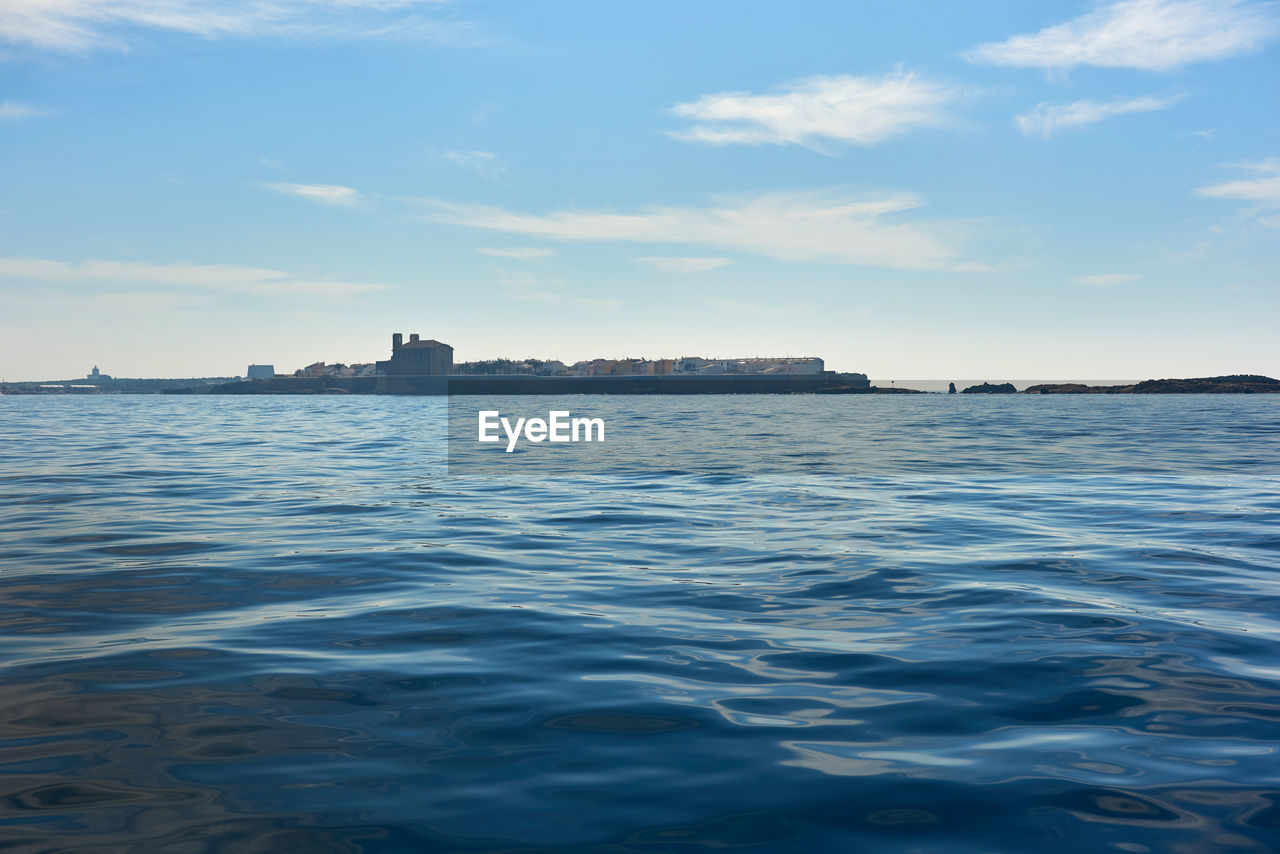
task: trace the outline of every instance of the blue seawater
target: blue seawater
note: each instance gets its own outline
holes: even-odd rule
[[[470,470],[444,445],[444,399],[371,397],[3,397],[0,411],[0,847],[17,852],[697,852],[1270,852],[1280,844],[1280,396],[1004,397],[928,395],[572,399],[572,408],[618,427],[618,446],[561,446],[550,474],[492,458]],[[446,405],[466,413],[491,403],[456,399]],[[504,409],[543,407],[530,398],[500,402]]]

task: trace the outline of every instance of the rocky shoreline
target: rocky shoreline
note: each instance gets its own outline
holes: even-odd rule
[[[1126,386],[1090,386],[1076,383],[1034,385],[1022,390],[1026,394],[1165,394],[1210,393],[1250,394],[1255,393],[1280,393],[1280,380],[1259,375],[1231,375],[1215,377],[1176,379],[1153,379]]]

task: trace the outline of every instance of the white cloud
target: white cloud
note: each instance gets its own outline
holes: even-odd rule
[[[1280,158],[1271,158],[1260,162],[1238,164],[1236,167],[1255,173],[1256,177],[1227,182],[1197,189],[1196,193],[1203,196],[1256,202],[1269,206],[1280,206]]]
[[[727,201],[713,207],[660,207],[629,213],[590,211],[557,211],[544,214],[524,214],[496,207],[425,200],[427,220],[547,239],[695,245],[747,252],[787,261],[818,261],[919,270],[951,270],[971,265],[958,257],[967,230],[958,223],[901,221],[900,215],[922,206],[922,199],[909,193],[866,199],[854,199],[809,193],[770,193],[758,197]]]
[[[265,185],[274,191],[285,194],[294,195],[315,203],[342,206],[353,206],[359,204],[361,200],[358,191],[352,188],[336,185],[312,185],[288,183],[272,183]]]
[[[1109,273],[1078,276],[1074,280],[1076,284],[1089,287],[1112,287],[1132,283],[1138,281],[1143,277],[1139,274],[1131,274]]]
[[[556,249],[536,247],[482,247],[475,250],[479,253],[491,256],[522,260],[533,260],[551,257],[557,254]]]
[[[475,150],[471,151],[464,151],[450,150],[439,153],[441,157],[458,167],[472,171],[491,180],[501,180],[507,173],[506,165],[500,161],[497,155],[492,152]]]
[[[92,260],[76,264],[53,260],[28,258],[0,258],[0,280],[37,281],[66,285],[157,285],[212,292],[274,296],[341,297],[387,289],[388,285],[309,278],[285,271],[232,265],[156,264]]]
[[[0,5],[0,42],[73,53],[103,47],[127,48],[126,31],[145,29],[180,33],[205,38],[282,36],[291,38],[380,39],[458,41],[469,28],[468,23],[419,14],[418,8],[443,5],[437,0],[5,0]]]
[[[670,133],[674,138],[716,144],[741,143],[798,144],[811,146],[824,139],[869,146],[919,127],[937,126],[947,123],[946,107],[962,95],[955,87],[919,79],[916,75],[899,71],[882,77],[819,76],[797,82],[771,95],[730,92],[706,95],[694,101],[676,105],[672,112],[696,122],[690,129]]]
[[[1125,114],[1162,110],[1181,100],[1183,95],[1161,96],[1145,96],[1130,98],[1118,98],[1104,102],[1084,100],[1063,104],[1040,103],[1032,110],[1015,118],[1016,123],[1024,135],[1048,138],[1058,131],[1094,123]]]
[[[1197,195],[1213,198],[1228,199],[1254,203],[1244,211],[1246,216],[1257,216],[1259,223],[1267,227],[1280,227],[1280,216],[1272,212],[1280,208],[1280,158],[1270,158],[1262,161],[1236,164],[1236,168],[1252,173],[1251,177],[1199,188],[1195,191]]]
[[[16,102],[6,100],[0,103],[0,121],[9,120],[16,120],[26,118],[46,115],[45,112],[34,107]]]
[[[652,267],[662,272],[684,274],[690,274],[704,272],[722,267],[732,263],[731,259],[719,257],[681,257],[659,256],[648,256],[631,259],[638,263],[642,263]]]
[[[1167,71],[1189,63],[1225,58],[1254,51],[1280,33],[1280,20],[1274,15],[1272,4],[1240,0],[1125,0],[1098,8],[1075,19],[1028,34],[1015,36],[1003,42],[983,44],[964,55],[969,61],[1005,66],[1069,70],[1077,66],[1090,66]]]

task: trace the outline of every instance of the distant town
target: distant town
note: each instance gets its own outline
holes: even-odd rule
[[[705,358],[697,356],[652,359],[638,358],[596,358],[568,364],[558,360],[524,359],[500,359],[454,363],[452,346],[432,339],[421,339],[418,334],[410,334],[407,342],[399,332],[392,336],[392,356],[386,360],[351,364],[316,362],[286,374],[278,374],[273,365],[251,364],[246,371],[245,380],[265,380],[280,377],[320,377],[433,376],[521,375],[530,376],[584,377],[649,376],[679,374],[708,376],[730,374],[820,374],[824,372],[824,361],[817,357],[765,357]]]
[[[172,379],[114,378],[95,365],[84,379],[0,384],[0,392],[10,394],[191,393],[303,393],[325,392],[412,393],[410,379],[451,379],[453,388],[469,388],[475,382],[540,378],[559,381],[590,380],[597,381],[565,389],[614,388],[606,379],[613,378],[622,383],[618,388],[641,388],[623,378],[707,378],[681,387],[701,388],[714,376],[726,379],[714,387],[747,388],[733,378],[759,378],[752,388],[789,387],[778,383],[791,376],[804,388],[819,382],[827,386],[839,378],[865,386],[865,375],[826,372],[823,359],[810,356],[708,358],[696,355],[677,358],[592,358],[568,364],[559,360],[530,358],[516,359],[503,358],[455,363],[451,345],[415,334],[393,333],[388,359],[348,363],[319,361],[281,373],[274,364],[249,363],[243,376]],[[491,382],[482,388],[504,388]],[[542,388],[562,388],[558,385],[543,384]]]
[[[872,394],[918,394],[924,392],[900,386],[873,386],[865,374],[828,371],[819,356],[798,356],[710,358],[695,355],[676,358],[595,358],[567,364],[559,360],[501,359],[454,363],[453,346],[415,334],[393,333],[388,359],[347,364],[317,361],[288,373],[278,373],[272,364],[249,364],[244,376],[179,379],[114,378],[94,366],[83,380],[0,383],[0,394],[396,394],[400,395],[571,394],[724,394],[747,393]],[[1280,393],[1280,381],[1262,375],[1237,375],[1198,378],[1149,380],[1138,383],[1094,386],[1077,383],[1043,383],[1027,385],[1022,394]],[[983,383],[960,389],[950,383],[948,393],[979,394],[1018,394],[1013,383]]]

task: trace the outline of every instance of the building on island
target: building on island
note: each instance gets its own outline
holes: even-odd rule
[[[822,373],[825,368],[823,359],[816,357],[797,357],[793,358],[753,358],[736,360],[738,364],[738,372],[743,373],[796,374],[805,374]]]
[[[700,357],[683,357],[674,363],[674,372],[686,374],[691,373],[707,375],[736,374],[821,374],[825,369],[824,361],[817,357],[745,358],[717,359],[707,359]]]
[[[670,359],[651,360],[642,358],[598,359],[578,361],[566,369],[566,373],[576,376],[618,376],[663,375],[673,373],[674,361]]]
[[[421,375],[446,375],[452,373],[453,363],[453,347],[433,339],[421,340],[418,334],[411,334],[408,343],[404,342],[402,333],[395,333],[392,338],[392,350],[391,359],[376,362],[376,372],[381,375],[396,376]]]
[[[709,360],[699,357],[683,357],[675,361],[674,371],[677,373],[695,373],[707,366],[713,363]]]
[[[772,357],[708,358],[689,356],[678,358],[594,358],[567,365],[561,361],[527,358],[515,360],[504,358],[454,364],[452,346],[433,339],[422,340],[418,334],[410,334],[406,343],[402,333],[392,335],[391,358],[370,363],[334,364],[316,362],[294,372],[293,376],[301,378],[336,378],[436,376],[480,376],[602,377],[717,376],[803,375],[814,376],[828,374],[823,359],[816,357]],[[270,365],[250,365],[247,379],[273,379],[275,369]]]
[[[647,368],[646,373],[653,375],[666,375],[672,373],[674,369],[674,360],[670,359],[657,359],[647,363]]]
[[[86,376],[86,380],[91,383],[95,383],[99,381],[108,381],[112,379],[112,376],[100,373],[98,366],[94,365],[92,369],[91,373]]]
[[[562,361],[531,358],[519,360],[500,358],[472,362],[454,363],[451,373],[455,375],[516,375],[557,376],[566,374],[569,370]]]
[[[375,363],[354,363],[349,365],[342,363],[327,364],[322,361],[311,364],[294,372],[294,377],[332,377],[339,378],[376,376],[378,372]],[[273,373],[260,378],[267,379],[274,377]],[[248,379],[256,379],[251,375]]]

